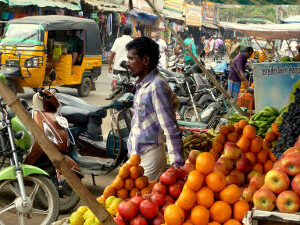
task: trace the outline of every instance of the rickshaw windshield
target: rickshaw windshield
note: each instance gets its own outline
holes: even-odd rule
[[[5,34],[4,35],[0,42],[1,47],[2,46],[30,46],[43,45],[43,41],[44,31],[43,27],[41,25],[33,24],[9,24],[6,28]]]

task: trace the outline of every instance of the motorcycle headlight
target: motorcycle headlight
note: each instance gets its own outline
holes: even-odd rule
[[[52,142],[56,144],[58,144],[58,141],[51,129],[48,125],[48,124],[44,122],[43,125],[44,129],[44,133],[48,139]]]
[[[24,65],[25,67],[30,68],[41,67],[43,63],[43,61],[42,57],[35,56],[37,57],[33,57],[26,60]]]

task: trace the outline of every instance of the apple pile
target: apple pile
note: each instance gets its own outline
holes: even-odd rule
[[[275,206],[280,212],[289,213],[295,213],[299,211],[300,205],[300,149],[298,145],[294,147],[288,149],[282,156],[279,161],[275,163],[273,169],[268,172],[265,177],[265,184],[257,191],[255,193],[253,197],[254,205],[257,209],[268,211],[271,211],[275,209]]]
[[[119,225],[123,225],[127,224],[132,225],[141,225],[146,224],[156,225],[164,223],[164,219],[163,215],[164,211],[168,205],[172,204],[176,201],[180,194],[182,190],[185,183],[184,181],[186,176],[186,174],[183,169],[179,168],[173,168],[171,167],[160,176],[160,181],[153,186],[152,193],[143,195],[143,196],[139,193],[135,196],[131,198],[127,201],[121,203],[118,208],[118,216],[113,220]]]

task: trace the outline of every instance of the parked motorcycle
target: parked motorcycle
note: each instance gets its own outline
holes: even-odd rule
[[[23,158],[26,154],[29,146],[31,145],[32,137],[28,132],[18,117],[16,117],[12,111],[8,109],[1,96],[0,99],[0,147],[1,145],[0,155],[0,224],[5,224],[8,220],[13,224],[18,224],[22,225],[29,224],[37,224],[48,225],[57,220],[59,213],[59,198],[58,193],[47,172],[37,167],[22,163]],[[48,202],[44,207],[40,207],[41,198],[44,198]],[[5,80],[4,76],[0,78]]]

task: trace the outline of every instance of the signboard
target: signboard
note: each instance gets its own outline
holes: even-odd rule
[[[202,24],[202,8],[203,7],[194,5],[186,4],[186,25],[191,26],[195,26],[200,27]]]
[[[215,24],[216,23],[215,18],[215,3],[209,2],[203,2],[203,23],[211,23]]]
[[[260,111],[266,106],[271,106],[280,109],[284,106],[288,104],[289,100],[290,93],[292,90],[295,83],[300,80],[300,63],[294,62],[292,63],[266,63],[254,64],[254,68],[253,72],[254,76],[254,85],[255,89],[254,93],[255,97],[255,111]]]
[[[163,9],[164,9],[175,12],[183,14],[184,12],[183,2],[185,1],[181,0],[164,0],[164,4]]]
[[[151,8],[147,3],[147,2],[144,1],[146,0],[132,0],[133,6],[134,8],[139,9],[146,12],[150,13],[154,13],[153,12]],[[125,3],[126,6],[130,5],[129,4],[129,0],[126,0]],[[154,4],[154,0],[150,0],[152,4]]]

